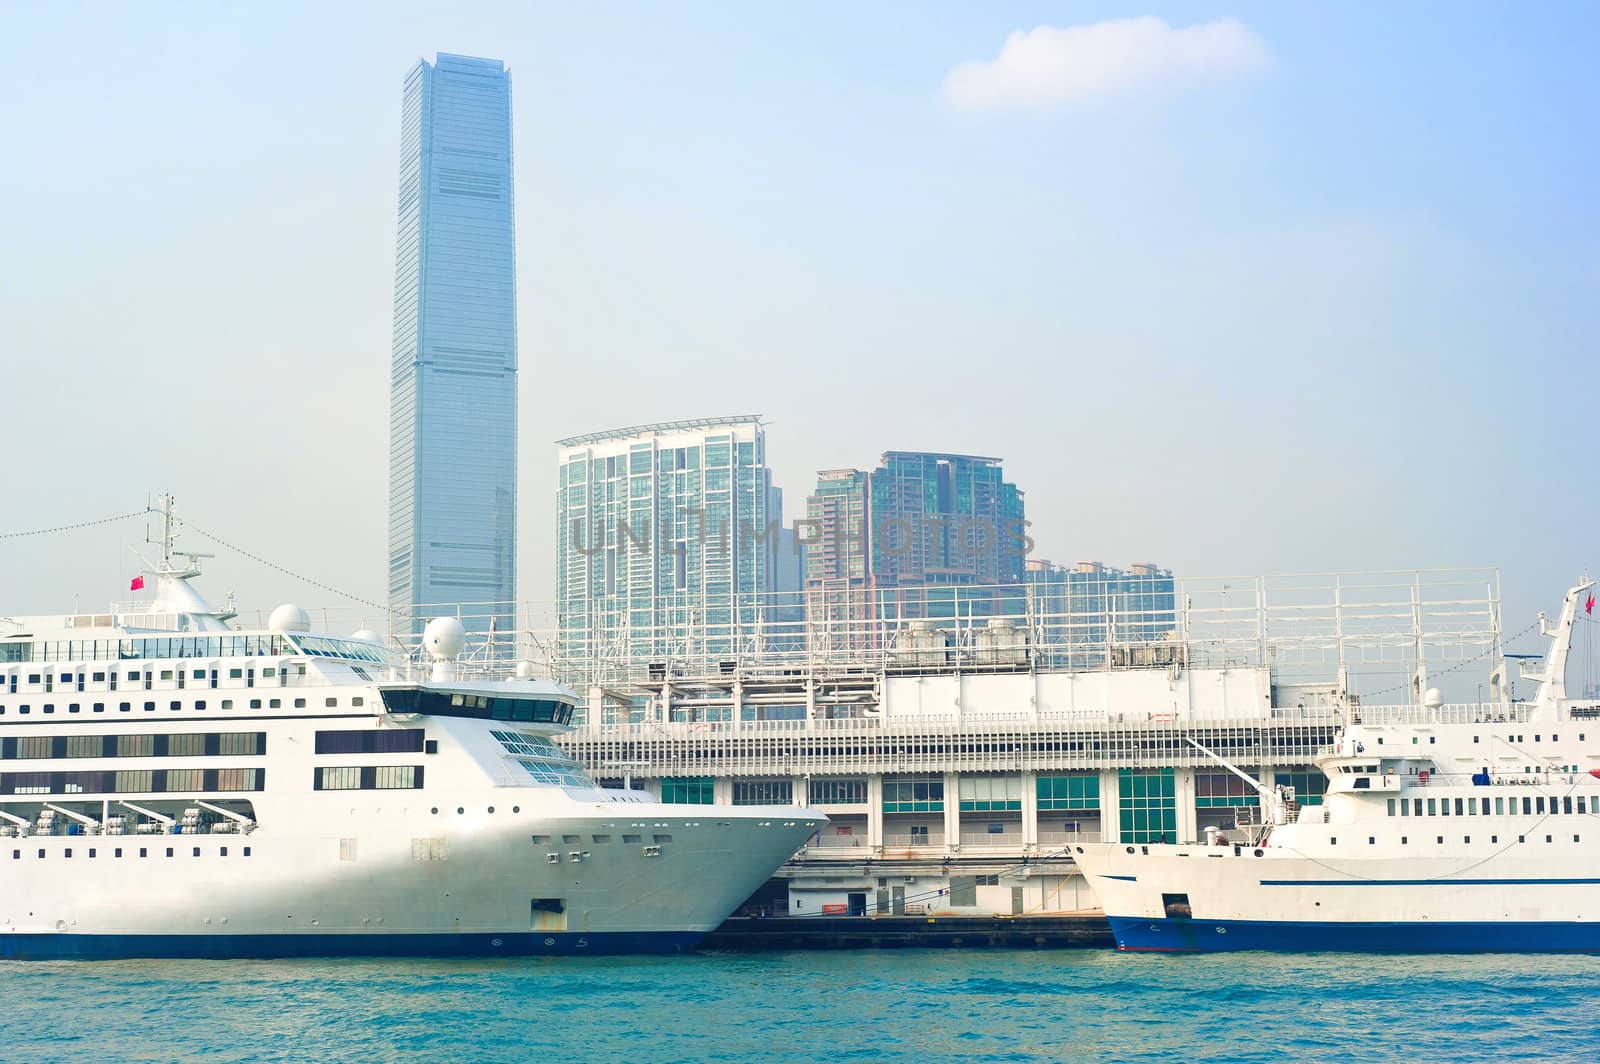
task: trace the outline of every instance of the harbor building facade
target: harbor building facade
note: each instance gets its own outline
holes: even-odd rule
[[[871,647],[847,647],[813,637],[755,652],[615,666],[585,689],[585,719],[562,743],[598,778],[679,804],[790,804],[817,807],[831,819],[751,906],[770,914],[1072,911],[1096,906],[1071,856],[1077,841],[1199,841],[1259,816],[1259,794],[1212,755],[1223,757],[1267,785],[1290,784],[1300,806],[1320,805],[1326,780],[1312,763],[1343,723],[1440,719],[1497,713],[1511,720],[1524,711],[1501,675],[1491,705],[1427,704],[1431,670],[1485,658],[1500,649],[1498,577],[1490,571],[1175,580],[1172,624],[1159,634],[1119,626],[1102,633],[1106,610],[1085,596],[1092,617],[1072,614],[1072,597],[1026,601],[1010,616],[877,621]]]
[[[782,499],[767,465],[765,432],[758,415],[649,424],[559,440],[559,478],[556,503],[558,559],[557,641],[562,660],[588,663],[589,674],[616,663],[636,663],[646,669],[685,657],[726,659],[770,636],[797,599],[800,559],[796,538],[782,529]]]
[[[499,61],[440,53],[435,63],[420,61],[406,79],[403,100],[391,383],[388,595],[394,632],[415,638],[430,615],[457,613],[471,637],[510,640],[513,616],[505,604],[515,601],[517,355],[510,74]]]

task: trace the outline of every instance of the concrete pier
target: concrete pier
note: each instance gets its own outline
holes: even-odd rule
[[[1043,916],[892,916],[838,916],[757,918],[733,917],[702,941],[701,949],[738,951],[925,948],[1114,948],[1114,940],[1105,917],[1099,911]]]

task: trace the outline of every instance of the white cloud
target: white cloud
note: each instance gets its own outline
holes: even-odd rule
[[[957,109],[977,111],[1016,107],[1040,107],[1157,86],[1173,87],[1246,76],[1264,71],[1270,61],[1266,43],[1236,19],[1224,18],[1175,30],[1158,17],[1146,16],[1060,28],[1048,26],[1010,33],[996,59],[965,61],[951,70],[944,83],[944,95]]]

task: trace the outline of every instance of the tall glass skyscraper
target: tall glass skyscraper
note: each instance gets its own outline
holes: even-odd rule
[[[393,631],[416,635],[430,615],[458,611],[470,634],[512,633],[512,611],[487,609],[484,603],[509,603],[515,598],[517,373],[510,75],[500,61],[440,54],[435,63],[419,62],[406,79],[403,104],[391,391],[389,596]]]
[[[799,590],[799,563],[791,534],[781,533],[781,497],[766,462],[764,429],[756,415],[651,424],[560,440],[557,504],[559,571],[559,626],[562,656],[569,660],[618,661],[733,653],[773,621],[771,595],[785,586]]]

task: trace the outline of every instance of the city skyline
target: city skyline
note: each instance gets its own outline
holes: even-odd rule
[[[384,385],[391,330],[398,80],[417,55],[441,49],[499,56],[524,79],[516,139],[540,161],[519,176],[522,355],[542,371],[521,402],[524,501],[547,499],[556,479],[548,441],[599,426],[762,406],[773,422],[775,481],[791,490],[887,446],[1002,454],[1028,500],[1043,557],[1159,560],[1184,574],[1494,564],[1505,572],[1511,629],[1552,602],[1592,557],[1596,507],[1585,462],[1561,442],[1596,390],[1591,205],[1592,79],[1573,52],[1596,17],[1579,8],[1521,22],[1484,8],[1458,11],[1447,44],[1419,12],[1317,14],[1249,4],[1230,12],[1260,47],[1173,83],[1017,102],[1003,90],[1007,36],[1051,25],[1100,25],[1143,10],[1063,12],[1020,4],[928,22],[909,7],[804,27],[844,43],[825,62],[790,46],[789,29],[760,18],[735,29],[704,8],[602,26],[580,14],[510,9],[449,17],[402,6],[384,20],[286,7],[270,25],[249,12],[197,12],[159,31],[134,14],[113,13],[93,25],[45,10],[22,13],[3,48],[26,98],[0,104],[20,155],[45,161],[1,177],[17,275],[1,296],[16,352],[4,413],[19,438],[51,440],[61,467],[94,469],[104,458],[95,433],[59,432],[60,412],[22,396],[70,395],[77,425],[142,418],[137,467],[67,493],[52,469],[15,471],[7,531],[119,513],[170,487],[192,520],[286,566],[375,601],[384,599]],[[136,529],[11,544],[19,612],[106,600],[125,589]],[[226,556],[211,562],[206,586],[258,603],[331,597],[250,561]],[[553,523],[532,506],[521,515],[522,596],[553,599]],[[1208,26],[1217,12],[1156,7],[1168,27]],[[984,64],[985,78],[949,80],[966,63]]]

